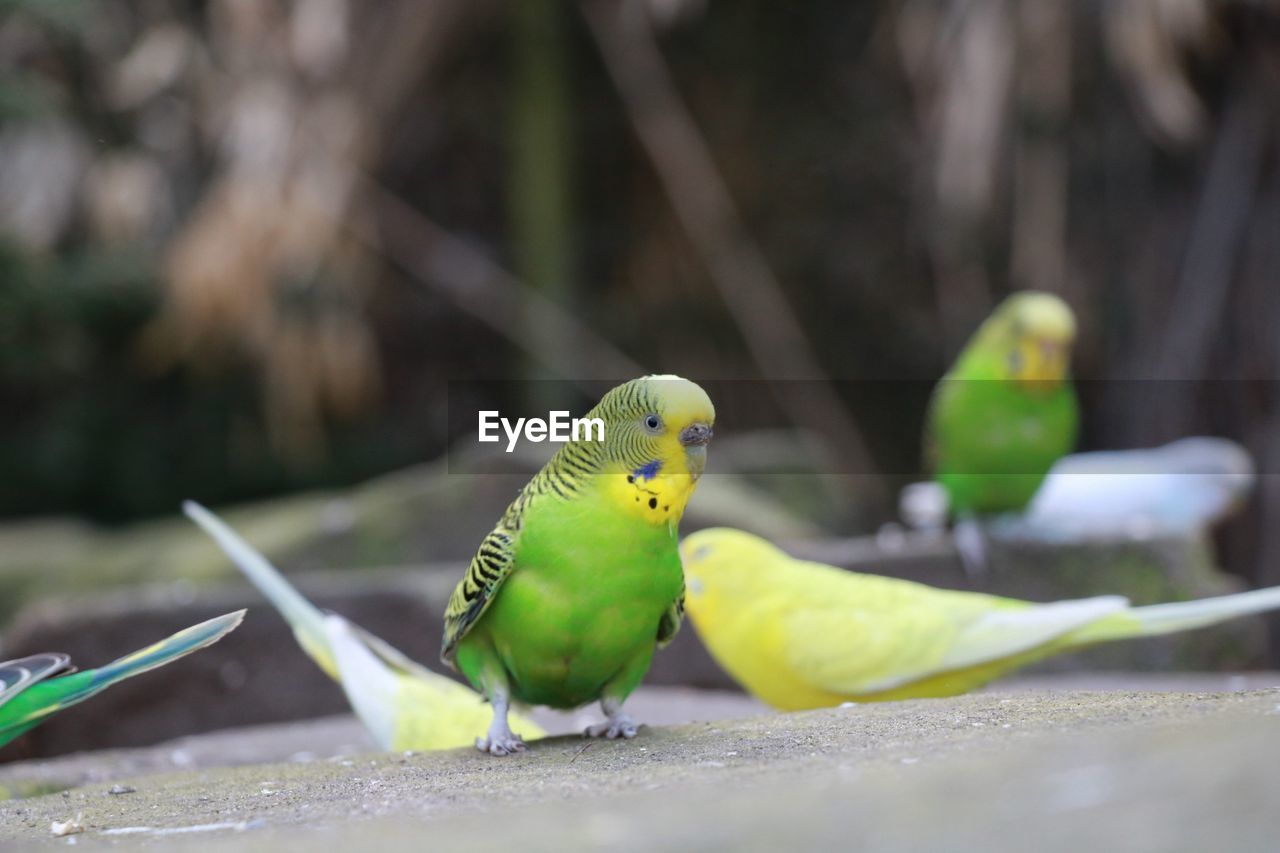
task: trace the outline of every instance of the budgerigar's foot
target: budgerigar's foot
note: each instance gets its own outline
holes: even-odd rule
[[[638,730],[638,725],[632,718],[625,714],[618,714],[601,723],[588,726],[584,731],[584,737],[604,737],[610,739],[630,739],[636,737]]]
[[[975,581],[983,579],[989,571],[989,566],[985,534],[979,521],[973,518],[962,518],[956,521],[953,531],[953,540],[963,568],[969,579]]]
[[[526,746],[520,735],[512,733],[508,733],[504,735],[492,735],[488,737],[480,737],[476,739],[476,748],[481,752],[496,756],[505,756],[525,751]]]

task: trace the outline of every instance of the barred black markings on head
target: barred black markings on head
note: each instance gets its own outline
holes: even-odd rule
[[[644,430],[643,419],[650,414],[662,414],[661,403],[653,389],[653,382],[666,380],[645,376],[612,388],[585,417],[601,419],[604,424],[604,441],[581,439],[567,441],[547,464],[534,476],[504,513],[501,526],[513,531],[519,531],[527,505],[545,494],[567,500],[577,495],[589,477],[615,466],[623,470],[645,470],[656,472],[660,466],[655,437]]]

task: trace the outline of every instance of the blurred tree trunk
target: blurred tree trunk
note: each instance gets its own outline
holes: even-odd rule
[[[1017,287],[1063,292],[1069,281],[1067,261],[1067,230],[1069,161],[1065,136],[1070,119],[1072,88],[1072,14],[1070,6],[1053,0],[1025,0],[1017,6],[1022,72],[1015,83],[1016,117],[1020,132],[1016,135],[1013,169],[1014,208],[1011,235],[1010,282]]]
[[[507,201],[518,277],[554,302],[571,310],[574,300],[574,247],[571,218],[571,170],[570,83],[567,72],[566,9],[555,0],[526,0],[508,7],[512,54],[508,163],[511,177]],[[552,327],[533,325],[536,350],[544,354],[543,364],[574,364],[573,341]],[[538,410],[566,405],[567,401],[555,398],[551,384],[535,383],[526,396],[526,403]],[[525,378],[550,378],[543,368],[535,364]]]

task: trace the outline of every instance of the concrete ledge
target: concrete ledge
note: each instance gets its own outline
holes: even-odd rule
[[[130,847],[164,838],[167,847],[181,840],[208,849],[311,850],[319,843],[354,849],[475,849],[749,849],[850,847],[885,849],[1081,849],[1274,849],[1280,781],[1280,690],[1232,694],[993,694],[644,729],[634,742],[585,742],[578,738],[552,738],[511,759],[495,759],[467,750],[412,755],[374,754],[343,759],[176,773],[113,781],[132,792],[112,794],[106,781],[86,788],[0,804],[0,846],[52,840],[50,823],[80,816],[85,840]]]

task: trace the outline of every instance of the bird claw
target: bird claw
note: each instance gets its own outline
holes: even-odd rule
[[[989,570],[989,562],[985,534],[979,521],[973,518],[964,518],[957,521],[953,530],[953,540],[962,566],[968,579],[975,582],[984,580]]]
[[[636,737],[638,730],[638,724],[627,715],[618,715],[598,724],[588,726],[584,731],[584,737],[604,737],[608,739],[630,739]]]
[[[512,733],[506,736],[484,737],[477,738],[475,744],[477,749],[481,752],[496,756],[505,756],[526,751],[526,745],[520,735]]]

